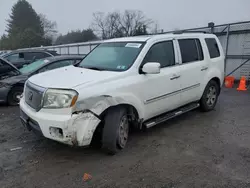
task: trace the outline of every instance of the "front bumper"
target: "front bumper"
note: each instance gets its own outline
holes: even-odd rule
[[[11,88],[12,87],[0,87],[0,102],[7,102],[7,97],[9,92]]]
[[[46,110],[42,109],[37,112],[29,106],[25,102],[23,97],[20,102],[20,117],[21,121],[25,127],[29,130],[34,130],[39,132],[45,137],[68,145],[81,146],[88,146],[91,142],[94,132],[96,128],[100,122],[100,119],[90,112],[76,114],[64,115],[56,114],[52,114],[51,111],[47,112]]]

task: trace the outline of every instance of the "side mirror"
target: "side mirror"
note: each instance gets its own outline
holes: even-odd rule
[[[154,62],[149,62],[145,64],[144,65],[142,68],[142,72],[148,74],[159,74],[160,72],[160,63]]]

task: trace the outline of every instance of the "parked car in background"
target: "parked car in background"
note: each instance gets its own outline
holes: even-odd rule
[[[19,69],[23,67],[25,65],[30,64],[30,63],[35,61],[41,59],[48,57],[56,56],[60,55],[55,51],[47,50],[40,50],[28,49],[26,50],[19,50],[13,51],[9,53],[2,55],[4,56],[1,56],[10,62]]]
[[[1,57],[6,54],[12,52],[10,51],[0,51],[0,57]]]
[[[82,60],[84,56],[68,55],[66,56],[62,56],[50,57],[43,59],[38,60],[18,70],[13,67],[13,72],[14,70],[16,71],[14,76],[10,77],[6,77],[6,79],[0,80],[0,102],[6,102],[10,105],[16,105],[19,103],[19,99],[21,95],[23,92],[23,88],[26,80],[30,77],[36,74],[40,73],[54,69],[67,66],[76,64]]]
[[[13,65],[9,62],[1,57],[0,58],[0,80],[2,80],[10,77],[19,75],[21,74],[19,70]]]

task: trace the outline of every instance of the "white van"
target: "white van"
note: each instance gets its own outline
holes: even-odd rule
[[[129,130],[132,126],[139,129],[148,128],[167,120],[199,107],[204,111],[210,111],[215,107],[224,78],[224,52],[218,39],[214,34],[192,33],[182,33],[180,34],[166,34],[112,39],[105,41],[88,54],[77,66],[70,66],[35,75],[26,82],[23,96],[20,101],[21,121],[28,129],[38,131],[47,138],[70,145],[83,146],[88,146],[94,137],[99,133],[103,149],[109,153],[114,154],[125,147],[128,139]]]

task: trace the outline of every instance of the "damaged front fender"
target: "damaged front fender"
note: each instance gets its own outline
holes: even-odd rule
[[[78,146],[86,146],[90,144],[94,133],[97,127],[101,120],[92,113],[90,112],[80,112],[82,113],[75,114],[72,116],[71,129],[72,133],[71,134],[71,141],[73,145]]]
[[[74,110],[72,117],[72,136],[71,140],[73,145],[82,146],[88,145],[90,144],[95,131],[101,120],[99,116],[107,109],[112,106],[115,106],[121,104],[132,104],[130,103],[122,97],[114,97],[106,95],[101,96],[93,97],[84,100],[82,101],[78,101]]]
[[[143,117],[144,115],[143,106],[144,105],[140,104],[140,100],[135,99],[134,97],[129,96],[123,97],[125,96],[118,96],[114,97],[107,95],[103,95],[101,96],[93,97],[86,99],[82,101],[77,102],[75,111],[81,111],[88,110],[97,115],[98,115],[102,114],[105,110],[112,106],[115,106],[121,104],[128,104],[132,106],[134,106],[138,113],[139,117]]]

